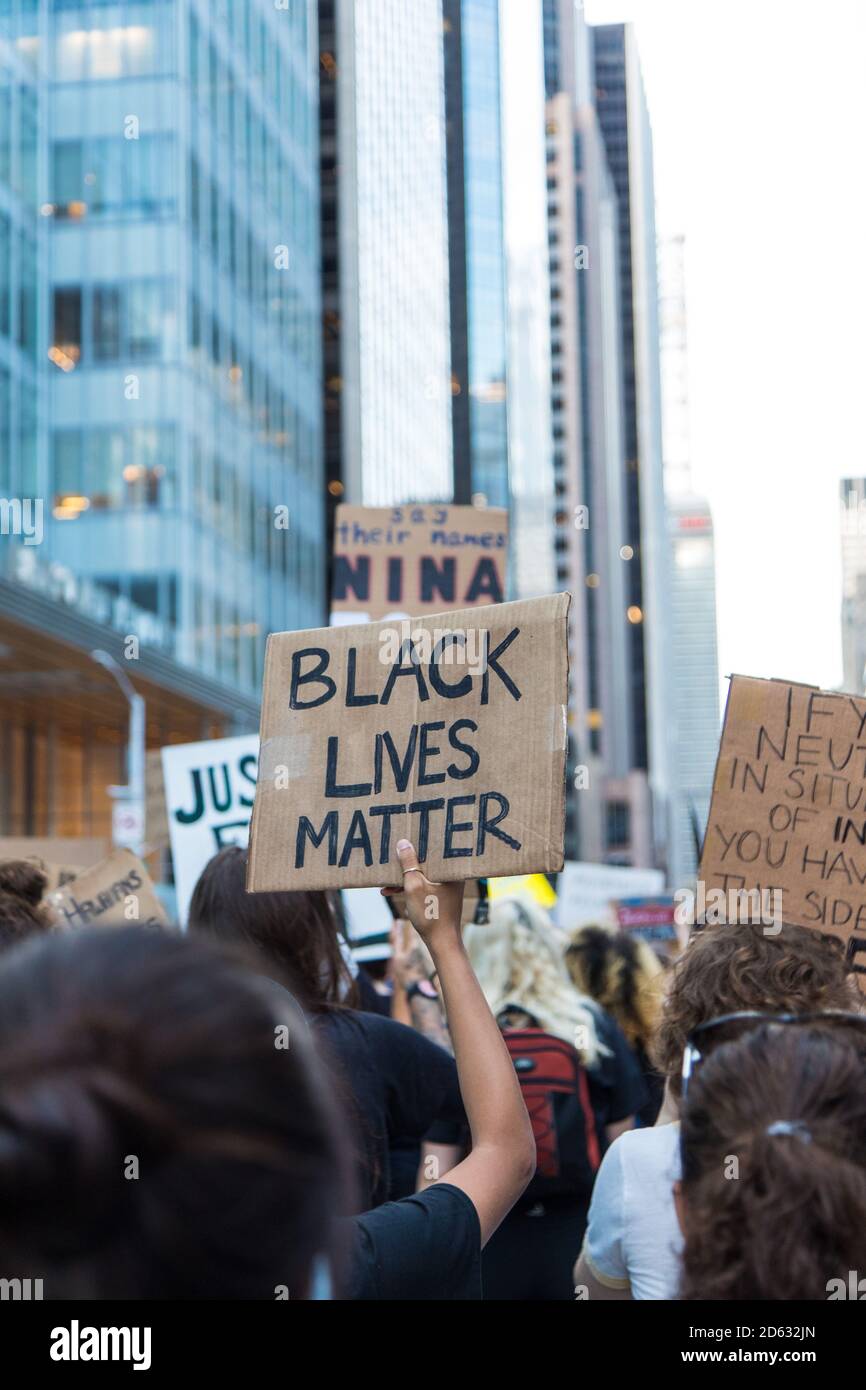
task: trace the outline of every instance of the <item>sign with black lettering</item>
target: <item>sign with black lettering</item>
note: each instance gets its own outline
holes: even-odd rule
[[[134,853],[125,849],[117,849],[100,863],[82,872],[63,887],[46,895],[46,901],[61,927],[69,928],[136,925],[151,926],[167,926],[168,919],[145,865]]]
[[[200,873],[209,860],[225,845],[247,846],[255,786],[258,754],[258,735],[252,735],[188,744],[166,746],[161,751],[167,813],[176,888],[178,921],[185,925],[191,896]]]
[[[389,616],[416,616],[500,602],[505,599],[508,544],[508,514],[506,510],[431,504],[389,508],[373,508],[339,504],[335,522],[331,624],[377,621]]]
[[[560,869],[563,857],[567,682],[566,624],[570,595],[454,611],[434,618],[271,635],[267,648],[262,712],[260,763],[251,833],[247,885],[251,891],[383,885],[400,881],[394,844],[403,836],[413,841],[430,879],[445,881]]]
[[[847,941],[849,957],[861,976],[866,975],[866,699],[783,681],[734,676],[731,680],[699,875],[709,923],[721,894],[719,909],[731,921],[738,906],[737,895],[751,892],[774,909],[773,915],[781,922],[811,926]]]

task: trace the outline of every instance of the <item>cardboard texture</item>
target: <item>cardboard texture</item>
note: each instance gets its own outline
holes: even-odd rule
[[[228,845],[247,846],[258,761],[258,735],[251,734],[232,738],[166,746],[161,750],[167,820],[170,836],[179,922],[185,925],[191,896],[197,880],[208,861],[222,848]]]
[[[732,676],[729,692],[700,869],[707,896],[714,890],[780,890],[779,913],[782,922],[814,927],[847,941],[849,958],[862,976],[866,971],[866,699],[784,681]]]
[[[101,840],[62,838],[21,837],[17,838],[0,838],[0,861],[25,860],[32,862],[45,874],[47,881],[44,898],[75,878],[88,867],[95,865],[105,856],[107,845]]]
[[[413,841],[431,881],[447,881],[560,868],[563,850],[567,680],[566,624],[570,595],[562,595],[453,612],[413,622],[410,636],[404,639],[399,625],[383,623],[271,635],[267,647],[262,711],[260,763],[251,831],[247,881],[249,891],[374,886],[401,882],[394,844],[403,836]],[[478,664],[461,664],[475,647],[485,653]]]
[[[430,505],[388,508],[373,508],[339,504],[335,520],[331,624],[379,620],[394,615],[420,616],[439,612],[450,607],[471,607],[505,600],[508,544],[508,512],[503,509],[484,509],[467,506]]]
[[[170,840],[166,806],[165,791],[160,750],[153,750],[146,753],[145,776],[146,795],[145,810],[145,835],[149,852],[160,851],[169,847]]]
[[[91,926],[168,926],[168,919],[144,863],[129,850],[118,849],[97,865],[82,872],[72,883],[46,896],[46,900],[61,927],[75,928]]]

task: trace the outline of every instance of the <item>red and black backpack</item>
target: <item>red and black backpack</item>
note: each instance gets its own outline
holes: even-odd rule
[[[537,1169],[525,1196],[538,1199],[568,1194],[589,1197],[601,1157],[597,1127],[590,1097],[587,1073],[576,1049],[567,1042],[538,1028],[504,1029],[503,1036],[515,1068],[532,1125],[537,1149]]]

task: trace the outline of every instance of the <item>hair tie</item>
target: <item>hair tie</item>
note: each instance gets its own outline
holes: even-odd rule
[[[812,1137],[808,1128],[804,1123],[797,1121],[780,1120],[772,1123],[765,1130],[766,1136],[789,1136],[798,1138],[803,1143],[811,1143]]]

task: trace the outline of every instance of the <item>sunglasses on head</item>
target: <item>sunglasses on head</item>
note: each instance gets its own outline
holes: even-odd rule
[[[735,1041],[751,1030],[763,1024],[794,1025],[847,1028],[854,1028],[861,1032],[866,1043],[866,1015],[838,1010],[827,1010],[818,1012],[794,1014],[790,1013],[764,1013],[757,1011],[741,1011],[722,1015],[698,1025],[688,1036],[683,1055],[681,1095],[685,1100],[690,1080],[710,1052],[725,1042]]]

